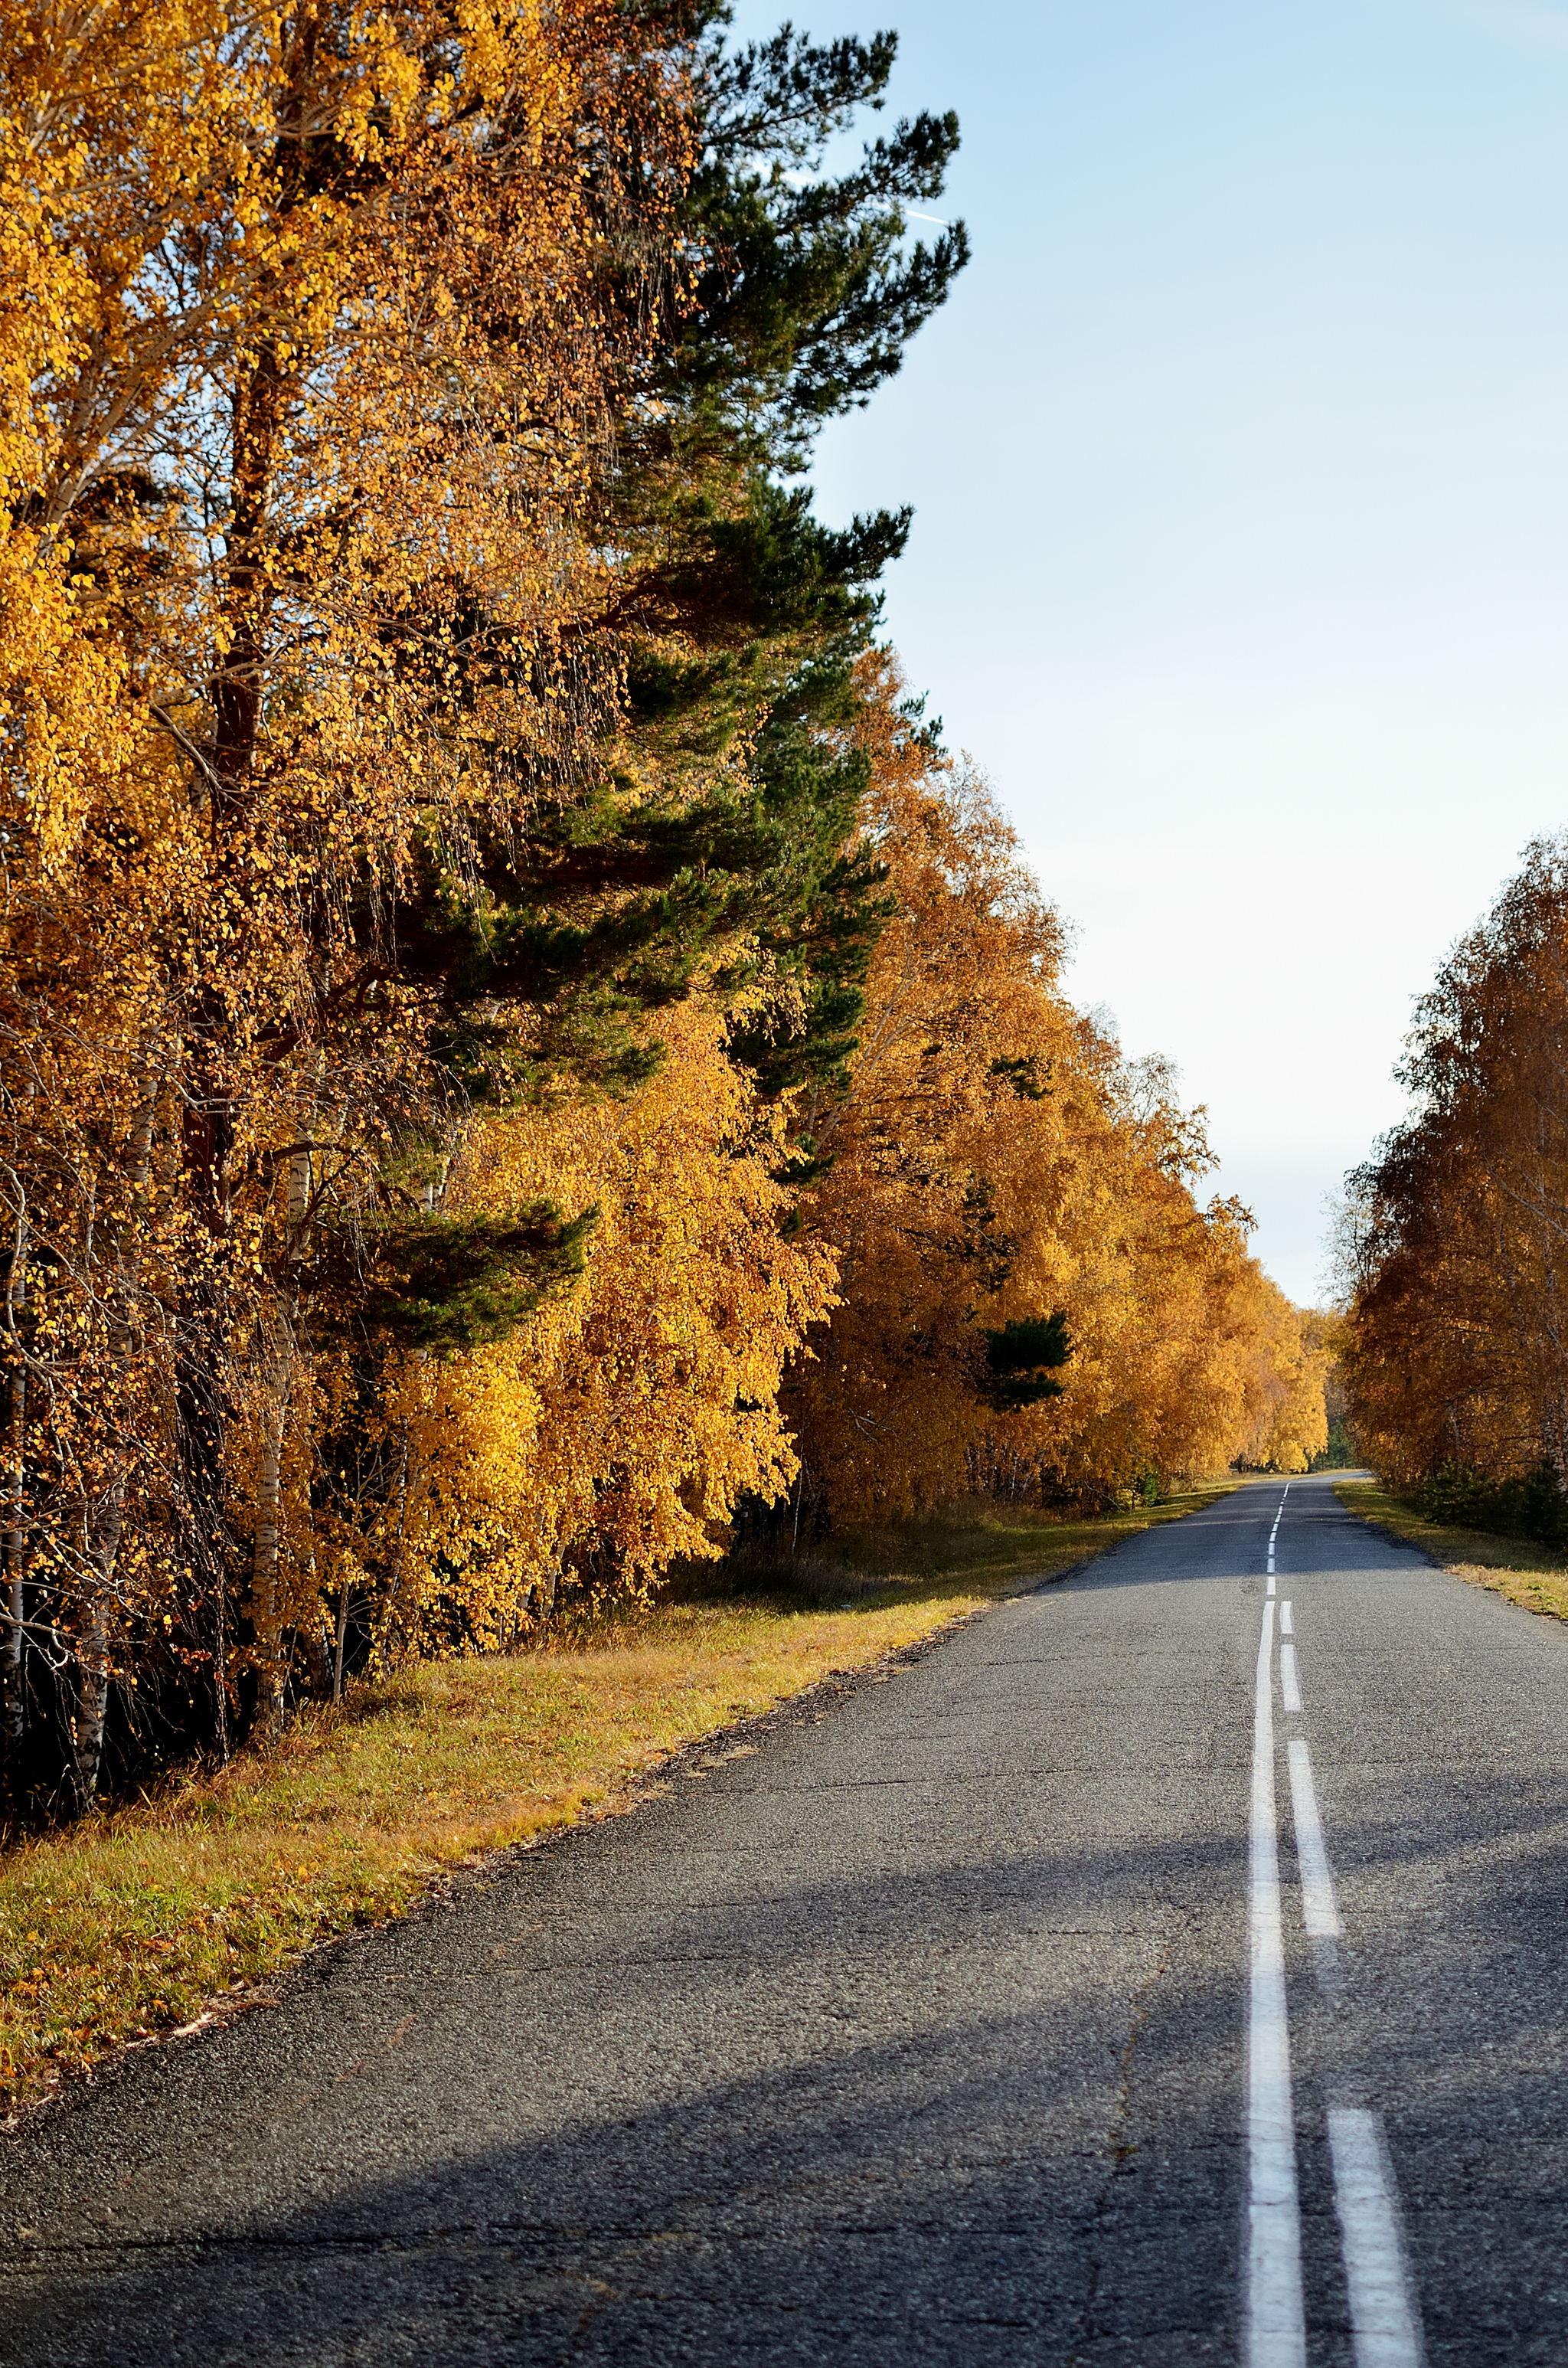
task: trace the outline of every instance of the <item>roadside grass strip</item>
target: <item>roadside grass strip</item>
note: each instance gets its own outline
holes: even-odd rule
[[[786,1597],[664,1602],[520,1654],[419,1666],[383,1686],[354,1688],[341,1708],[307,1707],[267,1756],[246,1752],[222,1771],[172,1779],[153,1799],[20,1842],[0,1855],[0,2118],[127,2045],[273,2002],[264,1987],[321,1938],[401,1914],[443,1873],[587,1818],[631,1806],[671,1754],[687,1753],[676,1774],[697,1781],[707,1771],[689,1748],[764,1713],[835,1675],[862,1671],[970,1618],[1020,1583],[1058,1574],[1138,1531],[1226,1493],[1217,1486],[1142,1510],[1072,1524],[1019,1517],[937,1525],[862,1543],[854,1602],[842,1608]],[[899,1546],[903,1570],[868,1568]]]
[[[1348,1510],[1421,1548],[1444,1571],[1497,1593],[1523,1610],[1568,1622],[1568,1572],[1561,1550],[1535,1544],[1524,1539],[1436,1523],[1426,1519],[1408,1500],[1383,1489],[1376,1482],[1335,1483],[1335,1493]]]

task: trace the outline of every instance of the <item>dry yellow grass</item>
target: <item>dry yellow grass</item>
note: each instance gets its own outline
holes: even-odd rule
[[[21,1843],[0,1857],[0,2111],[10,2111],[125,2044],[242,2005],[318,1938],[402,1911],[442,1871],[631,1801],[640,1780],[672,1752],[767,1710],[835,1672],[862,1669],[975,1613],[1025,1575],[1048,1575],[1209,1498],[1208,1490],[1161,1508],[1073,1525],[993,1518],[878,1542],[903,1568],[844,1609],[777,1600],[672,1602],[587,1635],[573,1648],[420,1667],[390,1687],[360,1689],[339,1711],[307,1710],[269,1756],[246,1755],[222,1774],[175,1781],[155,1800]],[[859,1554],[857,1583],[868,1586],[875,1545]]]
[[[1508,1600],[1530,1611],[1568,1621],[1568,1570],[1560,1553],[1525,1540],[1428,1521],[1409,1501],[1385,1490],[1376,1482],[1335,1483],[1335,1493],[1347,1508],[1422,1547],[1443,1570],[1503,1595]]]

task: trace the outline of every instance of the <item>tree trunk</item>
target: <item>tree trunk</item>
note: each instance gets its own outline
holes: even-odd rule
[[[6,1386],[6,1413],[4,1526],[0,1532],[0,1580],[6,1624],[0,1638],[0,1727],[3,1731],[6,1787],[14,1808],[19,1800],[21,1753],[26,1724],[26,1436],[27,1372],[19,1360],[13,1367]],[[15,1345],[15,1317],[23,1302],[26,1281],[17,1277],[10,1301],[11,1332]]]
[[[251,1607],[259,1689],[256,1722],[257,1735],[265,1738],[278,1733],[283,1722],[286,1673],[280,1595],[281,1470],[286,1412],[294,1370],[294,1337],[285,1311],[278,1310],[278,1339],[266,1379],[257,1474]]]
[[[335,1705],[340,1703],[342,1697],[345,1655],[350,1591],[346,1581],[341,1588],[336,1622],[331,1699]]]
[[[273,1311],[273,1347],[265,1377],[257,1475],[251,1603],[259,1687],[256,1718],[257,1733],[265,1738],[279,1731],[284,1717],[287,1664],[281,1563],[283,1452],[288,1413],[298,1370],[299,1266],[304,1252],[310,1220],[312,1183],[312,1145],[301,1139],[288,1152],[283,1276]]]
[[[75,1649],[77,1675],[73,1770],[78,1813],[85,1813],[97,1795],[112,1677],[114,1591],[122,1537],[130,1459],[123,1435],[113,1437],[110,1465],[101,1492],[86,1508],[84,1542],[89,1599]],[[141,1274],[139,1230],[144,1226],[152,1144],[160,1085],[158,1034],[151,1026],[143,1031],[138,1072],[140,1092],[127,1144],[126,1167],[131,1196],[129,1222],[121,1224],[115,1244],[113,1284],[108,1295],[108,1340],[117,1360],[128,1365],[133,1346]]]
[[[74,1773],[77,1811],[84,1814],[92,1804],[98,1792],[107,1715],[112,1680],[110,1600],[124,1521],[125,1471],[120,1463],[102,1501],[94,1508],[85,1543],[94,1597],[90,1623],[75,1647],[78,1675],[74,1744]]]
[[[429,1479],[424,1459],[415,1462],[411,1421],[403,1422],[397,1498],[397,1517],[392,1573],[381,1620],[381,1654],[388,1659],[398,1661],[414,1639],[415,1609],[406,1599],[411,1553],[410,1533],[421,1508]],[[424,1364],[428,1352],[415,1351],[415,1362]]]

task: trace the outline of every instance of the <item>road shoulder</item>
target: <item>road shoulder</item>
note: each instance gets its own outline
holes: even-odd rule
[[[1429,1521],[1410,1501],[1388,1490],[1378,1481],[1343,1481],[1335,1483],[1335,1494],[1346,1509],[1398,1543],[1418,1548],[1437,1569],[1499,1595],[1521,1610],[1568,1622],[1568,1571],[1560,1554],[1525,1540]]]
[[[846,1602],[764,1598],[663,1602],[557,1647],[419,1667],[381,1686],[357,1688],[341,1707],[309,1706],[269,1755],[244,1754],[224,1771],[180,1776],[155,1799],[28,1839],[0,1856],[0,2127],[15,2126],[18,2112],[134,2046],[162,2044],[275,2002],[271,1985],[312,1948],[349,1930],[399,1918],[455,1874],[592,1819],[633,1809],[685,1764],[745,1748],[744,1727],[810,1691],[929,1646],[1005,1599],[1063,1578],[1127,1539],[1229,1493],[1221,1486],[1089,1522],[995,1524],[986,1536],[951,1525],[887,1541],[892,1566],[846,1569]]]

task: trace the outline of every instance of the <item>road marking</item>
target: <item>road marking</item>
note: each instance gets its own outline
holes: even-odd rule
[[[1276,1583],[1275,1577],[1270,1573],[1266,1595],[1269,1598],[1274,1598],[1276,1593]]]
[[[1297,1860],[1301,1884],[1303,1924],[1311,1939],[1339,1939],[1343,1932],[1312,1777],[1307,1741],[1293,1738],[1287,1747]]]
[[[1284,1641],[1280,1648],[1280,1685],[1283,1708],[1289,1715],[1301,1715],[1302,1711],[1296,1651],[1293,1642]]]
[[[1407,2276],[1400,2229],[1397,2192],[1379,2118],[1370,2111],[1344,2107],[1329,2109],[1328,2128],[1357,2368],[1419,2368],[1423,2354],[1419,2323]]]
[[[1279,1614],[1279,1632],[1282,1637],[1293,1637],[1293,1621],[1291,1601],[1285,1600],[1280,1602]]]
[[[1273,1604],[1266,1603],[1256,1671],[1249,1841],[1249,1986],[1247,2128],[1249,2179],[1245,2356],[1248,2368],[1304,2368],[1306,2354],[1301,2267],[1301,2240],[1278,1858],[1272,1685]]]

